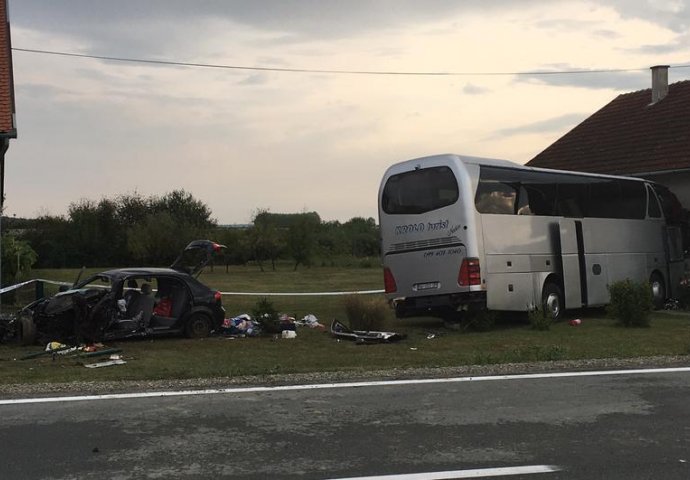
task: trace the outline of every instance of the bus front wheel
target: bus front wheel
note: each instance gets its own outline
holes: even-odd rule
[[[659,309],[663,308],[666,297],[665,287],[663,278],[657,273],[653,273],[650,277],[650,284],[652,296],[652,302],[654,309]]]
[[[544,313],[554,321],[561,320],[564,306],[562,290],[558,285],[552,282],[549,282],[544,286],[542,298],[542,306]]]

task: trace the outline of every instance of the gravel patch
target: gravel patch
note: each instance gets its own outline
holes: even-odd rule
[[[362,381],[480,376],[579,371],[674,367],[683,367],[690,366],[690,356],[657,356],[621,359],[598,359],[483,365],[473,365],[454,367],[424,368],[362,371],[320,372],[308,373],[195,379],[126,381],[17,384],[0,385],[0,398],[7,399],[29,397],[45,397],[71,395],[97,395],[115,393],[154,392],[260,386],[300,385]]]

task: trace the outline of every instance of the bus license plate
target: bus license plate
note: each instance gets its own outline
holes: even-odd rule
[[[425,283],[420,283],[413,285],[413,290],[418,291],[435,289],[439,289],[440,287],[440,282],[427,282]]]

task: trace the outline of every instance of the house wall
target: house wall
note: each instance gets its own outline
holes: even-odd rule
[[[683,207],[690,210],[690,170],[677,172],[649,175],[640,175],[644,178],[654,181],[663,185],[670,189],[677,197]]]

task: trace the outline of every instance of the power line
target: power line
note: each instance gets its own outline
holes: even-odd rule
[[[377,71],[355,70],[319,69],[266,67],[199,63],[120,57],[93,55],[68,52],[28,49],[13,47],[12,51],[56,56],[94,59],[110,61],[199,68],[210,68],[235,70],[295,73],[340,74],[359,75],[389,75],[412,76],[512,76],[521,75],[528,76],[603,73],[619,73],[624,72],[647,71],[648,67],[621,69],[600,69],[586,70],[582,69],[551,71],[538,70],[534,71],[510,72],[436,72],[414,71]],[[690,68],[690,65],[671,65],[670,68]]]

